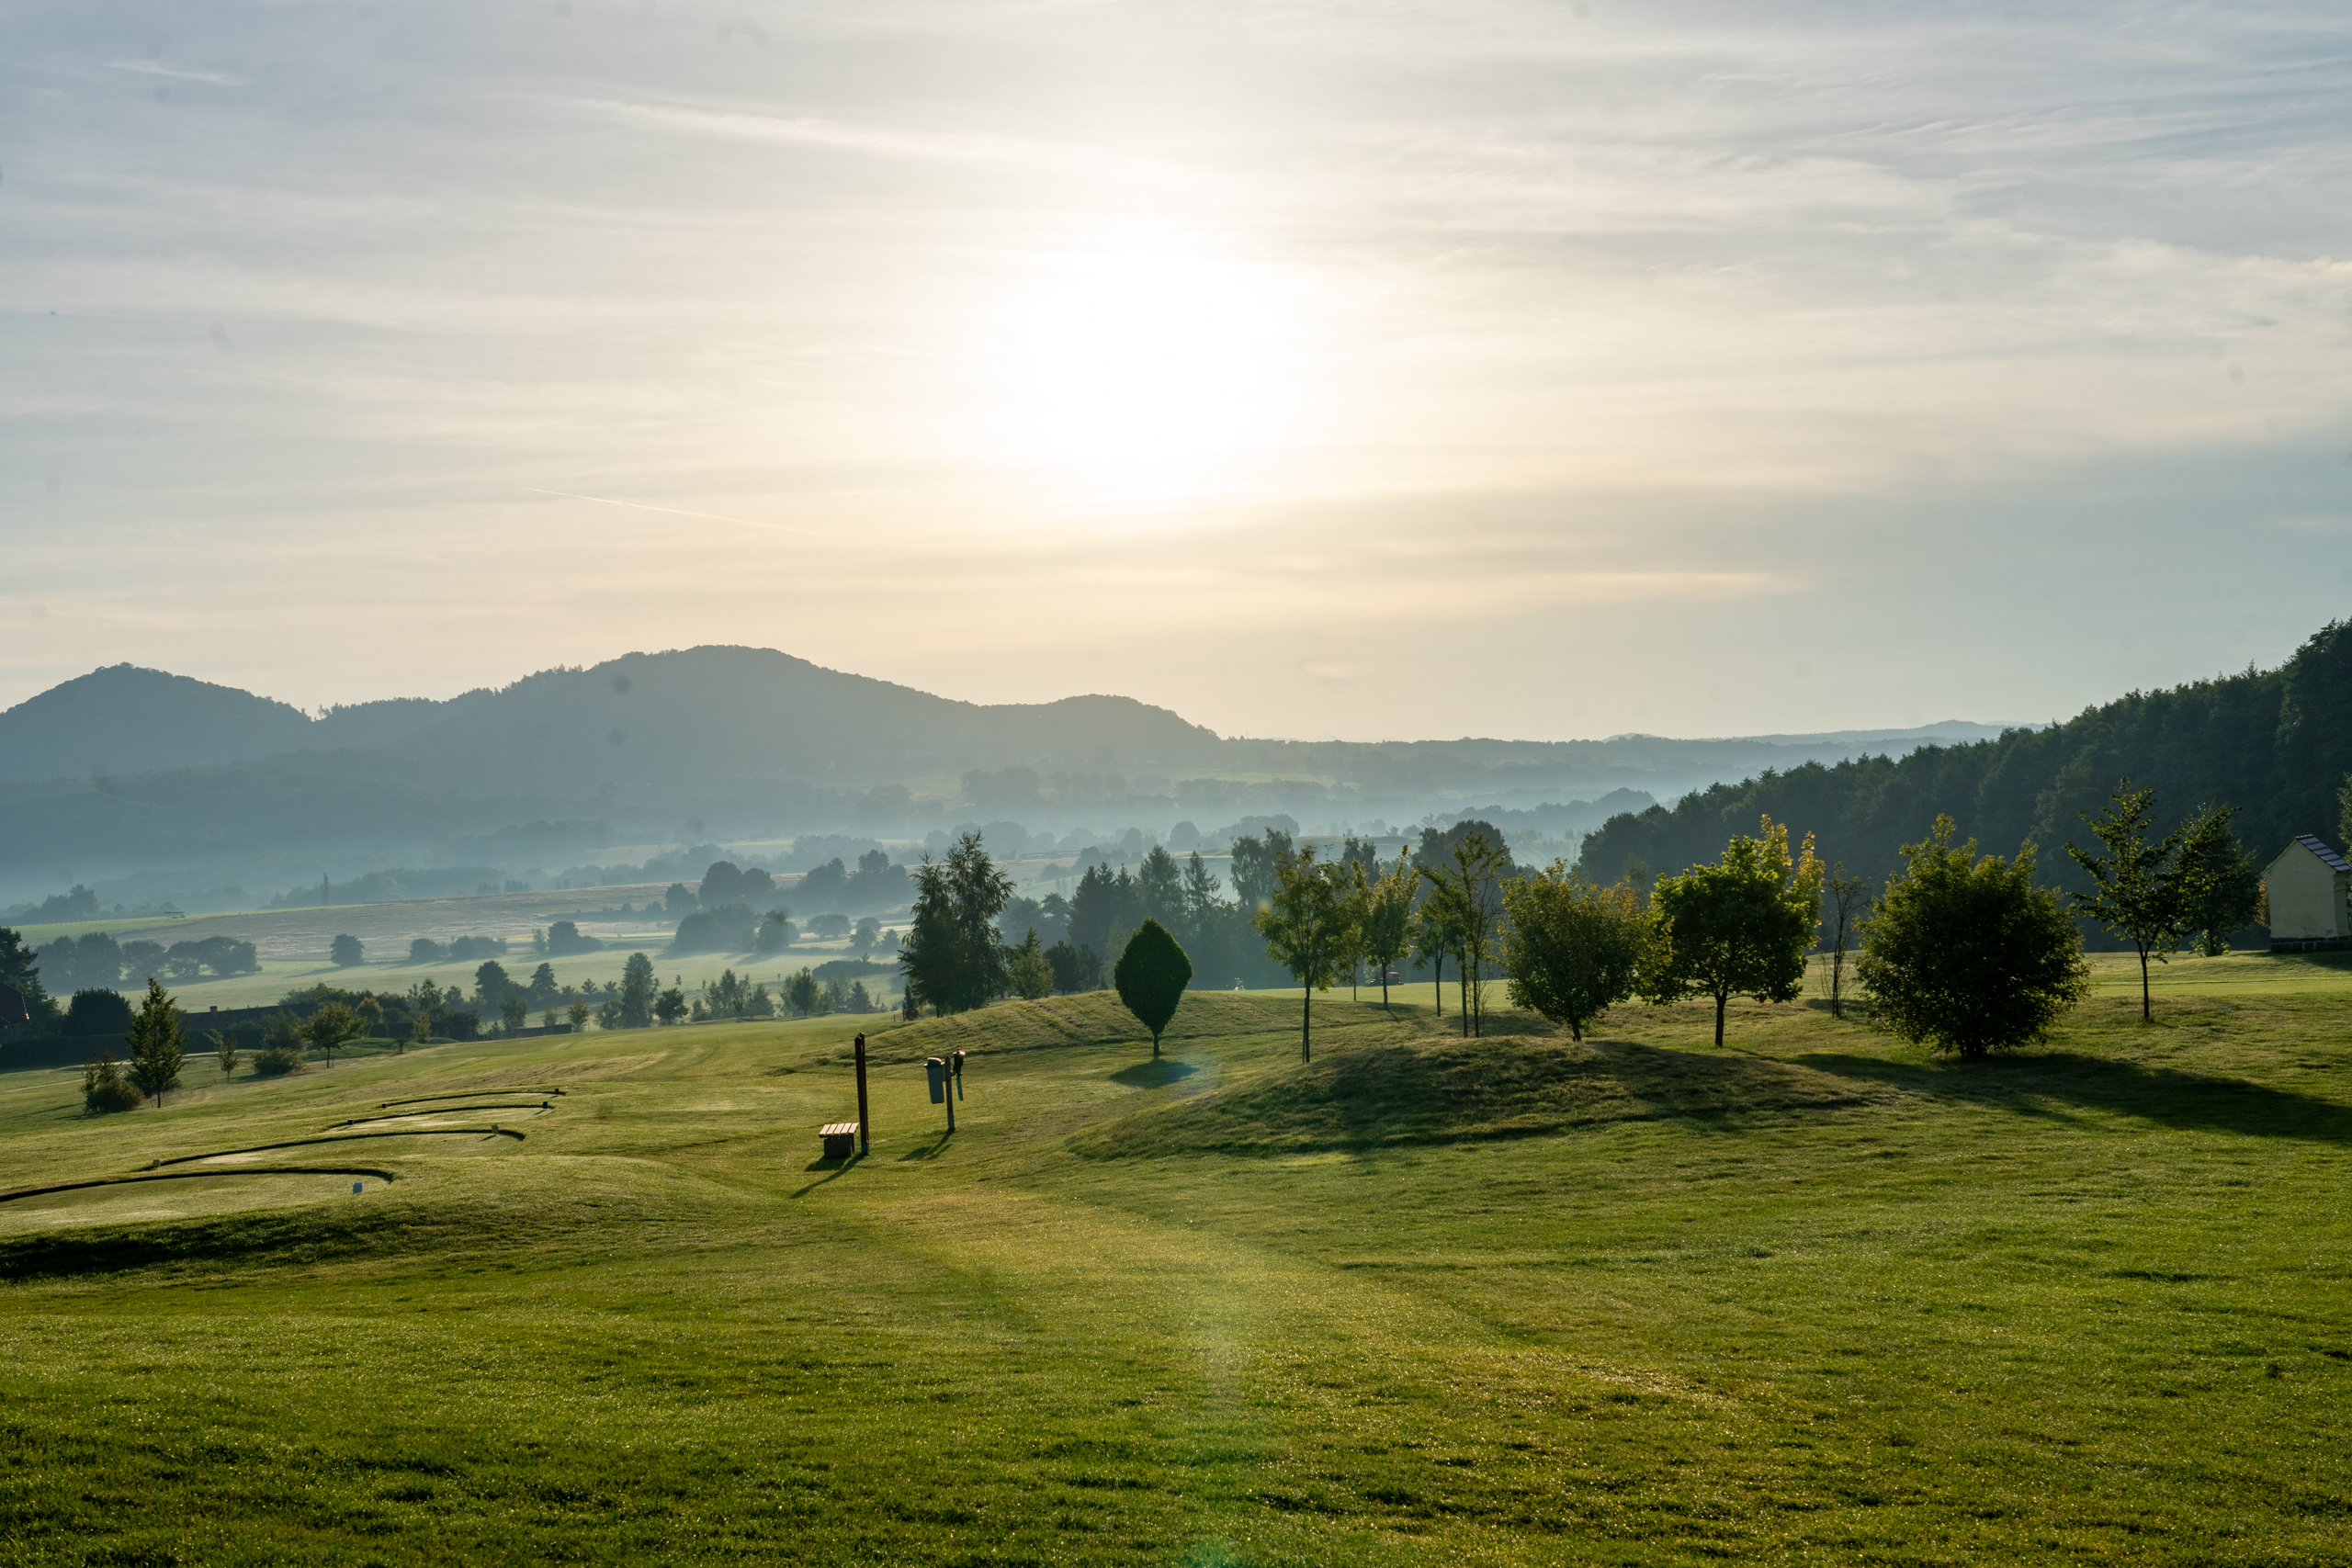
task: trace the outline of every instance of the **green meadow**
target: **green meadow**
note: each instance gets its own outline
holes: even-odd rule
[[[2352,975],[2335,962],[2241,955],[2165,966],[2154,1025],[2138,1021],[2137,967],[2099,959],[2100,987],[2044,1050],[1984,1064],[1942,1063],[1808,1002],[1736,1008],[1726,1048],[1712,1049],[1707,1008],[1619,1009],[1581,1045],[1508,1012],[1471,1041],[1430,1015],[1430,987],[1317,998],[1315,1060],[1299,1064],[1296,993],[1191,994],[1161,1058],[1108,995],[1067,998],[872,1030],[872,1154],[820,1162],[815,1127],[855,1115],[847,1019],[823,1019],[448,1045],[229,1082],[200,1055],[166,1109],[85,1119],[73,1073],[0,1074],[0,1562],[114,1563],[1482,1563],[2148,1562],[2352,1562]],[[971,1052],[955,1134],[924,1090],[923,1056]]]

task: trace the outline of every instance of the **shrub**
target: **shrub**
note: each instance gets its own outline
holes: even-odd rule
[[[111,1049],[102,1048],[98,1055],[86,1068],[84,1084],[85,1113],[101,1114],[130,1111],[139,1107],[142,1098],[141,1091],[118,1065]]]
[[[132,1026],[133,1013],[130,1001],[118,991],[103,988],[87,988],[75,991],[68,1007],[62,1032],[72,1035],[127,1034]]]
[[[1856,973],[1872,1000],[1872,1021],[1907,1040],[1970,1058],[2033,1043],[2091,987],[2078,931],[2052,888],[2035,886],[2033,846],[2025,844],[2012,861],[1976,855],[1974,840],[1954,847],[1952,819],[1939,816],[1928,840],[1902,847],[1908,864],[1890,884],[1863,931],[1864,947]]]
[[[265,1077],[283,1076],[299,1070],[302,1065],[302,1056],[298,1049],[281,1044],[268,1044],[256,1053],[253,1060],[254,1070],[256,1076]]]

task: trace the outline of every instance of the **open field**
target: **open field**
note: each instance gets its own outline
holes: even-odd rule
[[[840,1168],[815,1161],[814,1125],[854,1113],[841,1019],[453,1046],[228,1084],[200,1057],[169,1109],[85,1121],[71,1073],[0,1075],[0,1190],[115,1181],[0,1203],[0,1343],[11,1366],[0,1562],[2352,1562],[2351,984],[2333,961],[2228,959],[2172,964],[2153,1028],[2115,965],[2049,1050],[1994,1064],[1942,1065],[1804,1004],[1739,1007],[1718,1053],[1703,1009],[1623,1010],[1581,1047],[1520,1019],[1480,1043],[1438,1032],[1426,1009],[1318,1000],[1316,1062],[1297,1065],[1295,994],[1188,997],[1159,1064],[1113,1000],[1098,994],[876,1031],[874,1153]],[[922,1055],[974,1050],[956,1135],[922,1092]]]

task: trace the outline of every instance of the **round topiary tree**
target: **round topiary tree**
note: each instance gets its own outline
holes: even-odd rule
[[[1123,1003],[1151,1032],[1155,1059],[1160,1055],[1160,1035],[1171,1018],[1194,972],[1191,961],[1174,937],[1154,919],[1147,919],[1129,940],[1114,970],[1114,987]]]

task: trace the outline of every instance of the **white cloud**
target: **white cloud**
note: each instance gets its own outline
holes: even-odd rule
[[[1894,712],[2031,714],[2245,660],[2244,618],[2325,619],[2352,494],[2352,154],[2339,130],[2352,17],[2314,2],[1935,12],[1849,3],[1561,6],[1551,3],[1091,5],[821,0],[727,30],[707,8],[458,6],[210,9],[186,49],[240,75],[112,56],[193,25],[180,7],[34,3],[0,72],[0,245],[14,313],[0,313],[0,536],[44,634],[0,654],[0,703],[100,661],[283,660],[266,689],[305,703],[468,685],[554,660],[698,640],[768,642],[968,696],[1121,686],[1223,728],[1273,732],[1337,682],[1384,700],[1317,716],[1323,733],[1825,728]],[[1216,276],[1261,317],[1219,349],[1216,290],[1118,333],[1051,309],[1056,283],[1132,250],[1148,259],[1096,293],[1149,302],[1161,279]],[[1040,299],[1059,358],[1103,384],[1043,399],[1023,380]],[[164,104],[105,86],[89,63],[244,89]],[[253,639],[300,604],[328,604],[337,637]],[[1067,427],[1015,449],[1002,437],[1017,404]],[[1770,673],[1798,658],[1825,672],[1800,687]],[[1159,418],[1218,437],[1156,441]],[[2081,595],[2086,559],[2115,592]]]
[[[229,86],[241,86],[245,85],[243,79],[230,74],[166,65],[153,59],[123,59],[106,62],[107,68],[161,76],[177,80],[193,81]]]

